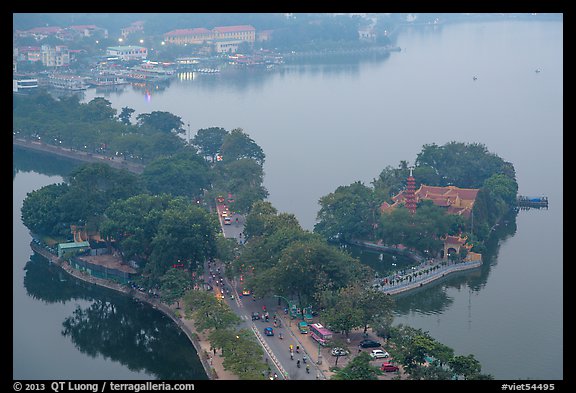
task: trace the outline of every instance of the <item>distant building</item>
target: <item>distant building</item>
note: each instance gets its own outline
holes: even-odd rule
[[[203,44],[223,42],[228,42],[230,45],[233,41],[240,43],[245,42],[254,43],[256,39],[256,29],[250,25],[239,25],[235,26],[224,26],[216,27],[211,30],[204,28],[176,29],[168,32],[164,34],[164,39],[165,43],[170,44],[182,45],[189,44]]]
[[[58,46],[42,45],[41,48],[41,60],[43,65],[47,67],[62,67],[70,65],[70,54],[67,46],[59,45]]]
[[[269,41],[272,38],[273,30],[261,30],[263,31],[259,31],[256,36],[256,40],[259,42]]]
[[[236,40],[215,40],[214,43],[214,50],[218,53],[235,53],[237,52],[239,47],[242,43],[242,41]]]
[[[214,34],[214,39],[221,39],[236,40],[244,42],[254,43],[256,38],[256,31],[254,27],[250,25],[241,25],[237,26],[226,26],[216,27],[212,30]]]
[[[15,49],[15,54],[17,61],[23,61],[34,62],[42,60],[41,53],[41,47],[37,46],[23,46]]]
[[[137,21],[133,22],[128,26],[121,29],[121,34],[122,38],[125,38],[130,35],[138,32],[143,33],[144,31],[144,21]]]
[[[32,37],[37,40],[41,40],[50,36],[56,36],[61,33],[63,29],[57,26],[50,26],[48,27],[38,27],[27,30],[16,30],[14,34],[16,38],[27,37]]]
[[[142,60],[147,58],[147,48],[139,46],[134,46],[131,45],[127,46],[119,46],[109,47],[105,50],[107,55],[117,57],[121,60],[125,61],[132,60]]]
[[[205,28],[194,28],[190,29],[179,29],[173,30],[164,34],[164,41],[168,44],[184,45],[187,44],[202,44],[208,41],[213,39],[213,35],[211,31]]]

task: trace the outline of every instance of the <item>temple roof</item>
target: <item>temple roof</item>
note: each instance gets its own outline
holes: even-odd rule
[[[430,186],[422,184],[418,190],[416,190],[414,194],[418,203],[421,200],[431,200],[437,206],[446,207],[449,214],[459,214],[467,217],[471,214],[471,210],[475,201],[479,189],[461,188],[454,186],[448,186],[444,187],[436,186]],[[406,200],[406,190],[403,190],[391,199],[395,202],[391,205],[385,202],[379,207],[382,212],[387,211],[397,206]]]

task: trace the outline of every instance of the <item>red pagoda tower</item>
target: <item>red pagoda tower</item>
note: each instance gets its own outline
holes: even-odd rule
[[[404,194],[405,196],[405,206],[410,212],[410,213],[414,214],[416,210],[416,206],[415,185],[415,179],[412,175],[412,168],[410,168],[410,174],[407,180],[406,189]]]

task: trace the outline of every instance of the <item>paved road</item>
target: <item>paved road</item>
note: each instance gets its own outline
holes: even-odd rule
[[[295,324],[295,321],[289,321],[283,310],[283,306],[278,306],[277,298],[272,298],[264,300],[255,300],[250,296],[239,297],[238,292],[242,290],[237,287],[232,282],[231,286],[234,293],[234,299],[228,298],[226,300],[231,307],[237,314],[241,316],[247,325],[254,329],[258,338],[262,343],[266,351],[270,363],[274,363],[280,371],[287,379],[298,380],[304,380],[315,379],[318,372],[317,365],[313,363],[311,354],[307,353],[301,341],[301,337],[296,336],[287,324]],[[261,314],[266,311],[269,315],[269,321],[267,322],[263,319],[252,321],[251,316],[253,312],[258,312]],[[271,326],[274,330],[274,336],[266,336],[263,329]],[[307,363],[310,368],[310,373],[306,372],[303,360],[305,354],[309,360]],[[279,322],[275,327],[273,322],[275,314]],[[290,356],[290,344],[294,349],[292,360]],[[296,364],[299,359],[302,367],[298,368]],[[296,346],[299,346],[299,353],[296,353]],[[280,334],[284,337],[280,340]]]
[[[296,329],[290,329],[297,326],[297,320],[291,320],[284,312],[285,303],[279,306],[278,298],[272,297],[265,299],[255,300],[250,296],[241,296],[243,289],[239,282],[231,282],[225,277],[223,265],[215,265],[212,269],[216,277],[212,277],[212,283],[218,280],[218,273],[223,280],[216,289],[225,288],[225,300],[234,312],[241,317],[243,321],[239,327],[252,330],[265,351],[265,357],[272,368],[272,373],[276,372],[280,379],[301,380],[311,380],[324,377],[316,362],[318,358],[316,349],[314,354],[311,349],[317,346],[305,341],[313,341],[307,336],[303,336]],[[245,221],[245,217],[237,213],[229,212],[231,219],[231,225],[225,225],[222,213],[226,208],[226,204],[217,204],[217,211],[224,237],[236,239],[241,245],[244,241],[243,234]],[[261,315],[265,309],[269,315],[269,321],[259,320],[252,320],[252,313],[258,311]],[[275,336],[265,336],[264,327],[273,327]],[[309,373],[307,373],[303,359],[304,354],[308,359]],[[278,316],[278,325],[274,326],[274,315]],[[292,359],[290,355],[290,345],[294,348]],[[296,361],[300,360],[301,367],[297,368]],[[296,346],[300,346],[299,353],[296,353]],[[204,270],[209,274],[209,268]],[[210,278],[206,276],[206,281]],[[220,271],[216,271],[218,267]]]
[[[224,299],[234,312],[241,317],[242,321],[239,327],[252,330],[265,351],[265,359],[270,366],[272,373],[276,373],[280,379],[303,380],[316,379],[317,374],[322,377],[314,361],[318,358],[305,350],[302,339],[290,329],[292,325],[296,326],[296,321],[292,321],[283,313],[283,306],[278,306],[278,298],[271,298],[263,300],[255,300],[250,296],[241,296],[243,289],[239,283],[229,281],[225,276],[223,264],[213,263],[211,267],[205,266],[205,281],[212,285],[216,293],[224,289]],[[262,319],[252,321],[252,312],[262,313],[268,311],[269,317],[268,323]],[[275,336],[265,336],[264,327],[273,327]],[[307,374],[303,360],[303,355],[307,355],[310,372]],[[291,360],[289,347],[292,343],[293,348],[300,347],[299,353],[294,352]],[[299,358],[302,367],[297,368],[296,363]],[[274,326],[274,314],[278,319],[277,325]],[[303,338],[307,340],[312,340],[308,337]],[[279,339],[281,334],[283,338]]]

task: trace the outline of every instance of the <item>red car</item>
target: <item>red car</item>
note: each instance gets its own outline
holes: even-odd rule
[[[383,363],[381,367],[381,370],[385,372],[394,372],[399,371],[399,367],[390,363]]]

